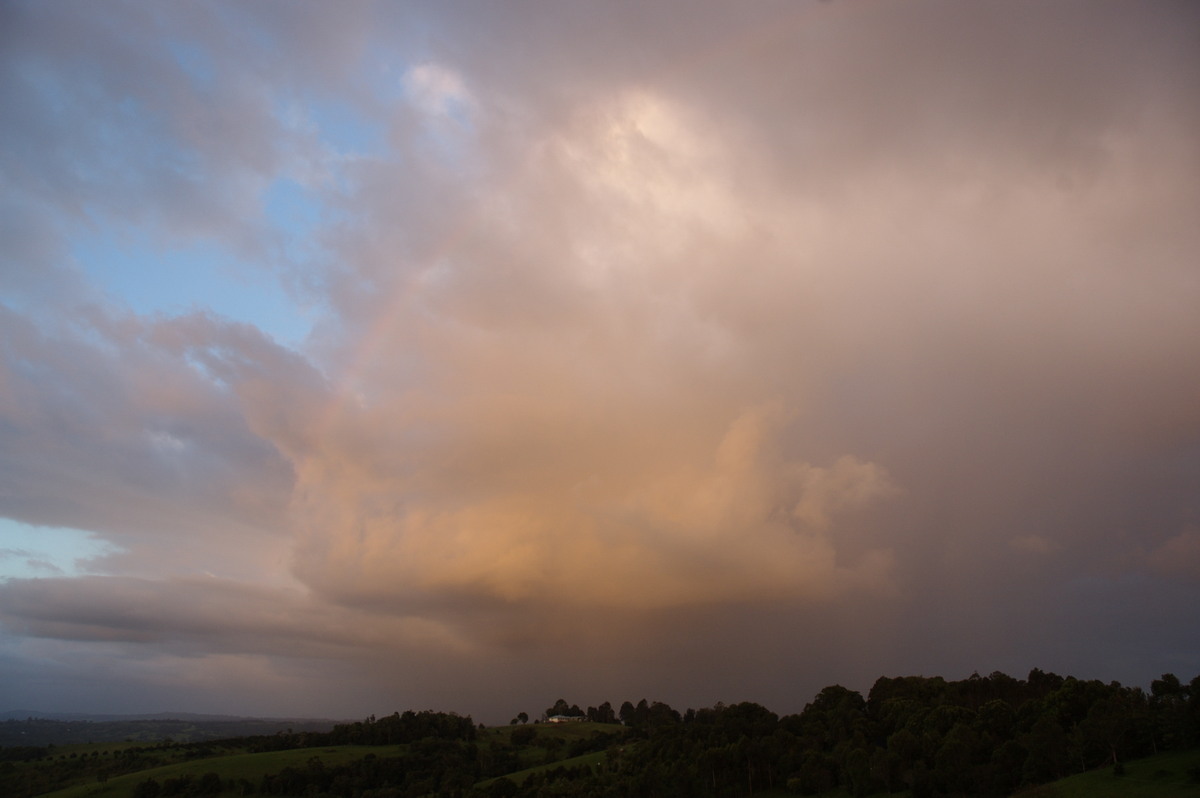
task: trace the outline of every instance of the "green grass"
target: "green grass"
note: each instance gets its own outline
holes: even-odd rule
[[[556,769],[560,767],[571,768],[585,765],[593,769],[603,764],[606,760],[607,756],[606,752],[600,751],[535,766],[501,776],[487,779],[477,783],[475,786],[484,788],[503,777],[517,784],[521,784],[532,774]]]
[[[127,798],[138,784],[152,778],[163,785],[167,780],[189,776],[197,779],[210,772],[215,773],[225,782],[245,780],[257,786],[264,775],[275,774],[290,767],[304,770],[311,757],[318,757],[327,767],[341,765],[372,754],[382,757],[399,755],[404,749],[399,746],[334,746],[251,754],[233,745],[211,744],[204,749],[163,744],[145,746],[136,742],[116,743],[80,743],[57,746],[49,762],[16,763],[18,769],[35,769],[80,763],[84,770],[64,781],[58,781],[59,790],[42,794],[51,798]],[[536,736],[532,744],[515,746],[519,761],[516,766],[522,782],[529,772],[560,766],[596,765],[604,761],[604,754],[599,752],[545,764],[548,760],[565,755],[576,741],[589,739],[596,734],[624,736],[630,730],[618,725],[582,722],[567,724],[537,724],[524,726],[525,733],[534,732]],[[121,751],[126,748],[147,748],[143,755],[158,757],[161,763],[136,772],[112,776],[101,784],[96,774],[106,766],[119,767]],[[508,745],[519,726],[504,726],[480,730],[477,743],[485,746],[489,740]],[[194,758],[199,749],[208,755]]]
[[[137,784],[152,778],[161,783],[167,779],[185,776],[199,777],[208,772],[215,772],[224,780],[245,779],[257,785],[262,776],[277,773],[287,767],[303,768],[311,758],[317,757],[327,766],[343,764],[359,759],[371,752],[379,756],[395,755],[402,749],[398,746],[346,746],[297,749],[274,752],[234,754],[171,764],[111,778],[102,785],[93,780],[85,784],[79,784],[48,794],[45,798],[122,798],[131,794]]]
[[[1111,767],[1076,775],[1019,793],[1019,798],[1200,798],[1200,784],[1189,779],[1188,770],[1200,767],[1200,749],[1166,753],[1126,763],[1124,776],[1115,776]]]
[[[161,784],[170,779],[190,776],[197,779],[212,771],[225,782],[245,780],[257,786],[263,776],[289,768],[304,769],[313,757],[330,767],[352,762],[370,754],[382,757],[402,754],[403,746],[355,746],[345,745],[260,753],[224,752],[214,747],[213,756],[172,763],[109,779],[101,785],[93,775],[71,786],[46,794],[44,798],[128,798],[138,784],[152,778]],[[1171,752],[1126,763],[1123,776],[1114,776],[1111,766],[1020,792],[1016,798],[1200,798],[1200,783],[1192,781],[1188,772],[1200,767],[1200,749],[1180,752]],[[531,775],[561,768],[585,767],[595,770],[603,768],[608,758],[604,750],[550,762],[544,759],[564,753],[573,741],[589,738],[596,733],[625,735],[629,730],[610,724],[577,723],[573,724],[539,724],[534,727],[537,735],[532,744],[520,750],[522,768],[501,777],[522,785]],[[508,744],[516,727],[494,727],[481,731],[477,742],[485,746],[489,740]],[[93,750],[105,751],[123,746],[81,744],[61,749],[83,756]],[[182,749],[162,748],[163,756],[181,756]],[[498,779],[481,780],[476,786],[485,788]],[[823,795],[827,798],[845,795],[843,790]],[[771,796],[786,794],[778,789]]]
[[[606,753],[602,751],[592,752],[569,758],[546,762],[548,755],[562,755],[573,741],[590,739],[594,734],[624,736],[630,732],[628,728],[620,725],[585,722],[574,722],[559,724],[544,723],[524,726],[527,730],[531,728],[537,733],[533,742],[519,750],[520,762],[528,767],[499,777],[492,778],[479,782],[479,786],[485,787],[500,778],[506,778],[519,784],[523,783],[531,774],[563,767],[574,767],[585,765],[594,769],[606,762]],[[481,745],[486,745],[489,740],[509,744],[513,732],[523,726],[510,725],[488,728],[481,733],[477,741]],[[557,741],[557,748],[552,754],[550,747],[545,744],[552,740]]]

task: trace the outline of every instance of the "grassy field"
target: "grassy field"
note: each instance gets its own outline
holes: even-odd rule
[[[336,765],[356,760],[370,753],[380,756],[395,755],[402,750],[399,746],[339,746],[326,748],[308,748],[274,752],[233,754],[172,764],[112,778],[102,785],[93,780],[88,783],[76,785],[48,794],[48,798],[123,798],[131,794],[137,784],[152,778],[161,783],[168,779],[184,776],[199,777],[208,772],[214,772],[224,780],[245,779],[256,784],[264,775],[277,773],[287,767],[304,768],[311,758],[318,758],[326,765]]]
[[[257,785],[265,775],[278,773],[286,768],[304,769],[312,758],[318,758],[326,766],[345,764],[371,754],[381,757],[394,756],[402,752],[401,746],[344,746],[309,748],[260,753],[223,750],[214,744],[209,755],[147,768],[138,772],[112,777],[102,783],[93,775],[79,777],[74,784],[44,795],[48,798],[128,798],[139,784],[151,778],[162,784],[168,780],[189,777],[198,779],[207,773],[216,773],[224,782],[244,780]],[[522,768],[508,777],[522,783],[530,774],[559,767],[600,766],[607,756],[602,750],[564,759],[573,743],[591,738],[594,734],[623,735],[628,731],[623,726],[582,722],[566,724],[536,724],[494,727],[480,731],[475,744],[485,746],[490,742],[515,748]],[[55,752],[60,757],[106,756],[137,743],[91,743],[59,746]],[[184,749],[161,744],[153,752],[166,759],[182,759],[186,754]],[[534,735],[530,742],[514,744],[513,735]],[[32,763],[22,767],[39,767]]]
[[[484,788],[501,778],[505,778],[517,784],[521,784],[531,775],[536,773],[555,769],[560,767],[569,768],[584,766],[594,769],[604,763],[607,757],[606,752],[594,752],[550,763],[535,766],[503,776],[484,780],[475,785]]]
[[[356,761],[370,754],[382,758],[402,754],[404,746],[360,746],[344,745],[258,753],[224,750],[215,746],[207,752],[211,755],[164,764],[99,782],[94,775],[57,791],[43,794],[49,798],[129,798],[137,785],[151,778],[160,783],[188,776],[198,780],[206,773],[215,773],[229,788],[221,796],[236,795],[230,782],[244,780],[256,786],[264,776],[292,768],[303,771],[314,757],[328,768]],[[1077,775],[1019,793],[1016,798],[1200,798],[1200,785],[1188,775],[1200,767],[1200,750],[1164,754],[1126,763],[1124,775],[1116,776],[1111,767]],[[574,757],[566,756],[575,742],[589,739],[596,733],[619,736],[608,743],[619,745],[627,731],[624,727],[591,723],[559,724],[496,727],[480,730],[476,744],[482,747],[492,743],[518,755],[511,762],[521,766],[503,777],[521,785],[532,775],[560,768],[603,768],[608,756],[606,751],[590,751]],[[78,756],[103,755],[122,745],[91,744],[60,747],[61,754]],[[194,749],[165,746],[158,749],[164,758],[182,760],[184,755],[195,756]],[[781,798],[788,793],[780,791],[756,793],[764,798]],[[842,798],[849,794],[842,790],[821,794],[826,798]],[[475,785],[485,788],[497,779],[487,779]],[[520,743],[532,733],[534,739]]]
[[[624,726],[586,722],[563,724],[539,724],[490,728],[480,735],[478,742],[483,745],[492,740],[502,743],[512,743],[514,733],[518,736],[532,732],[535,736],[532,741],[524,744],[514,743],[519,750],[519,759],[524,768],[507,776],[515,782],[522,783],[530,774],[560,766],[571,767],[585,764],[592,768],[606,759],[604,751],[586,753],[575,757],[567,757],[569,747],[581,740],[588,740],[597,734],[622,738],[628,731]]]
[[[1200,767],[1200,750],[1166,753],[1130,762],[1125,765],[1125,775],[1115,776],[1111,767],[1072,776],[1053,783],[1019,793],[1019,798],[1200,798],[1200,784],[1189,779],[1189,770]]]

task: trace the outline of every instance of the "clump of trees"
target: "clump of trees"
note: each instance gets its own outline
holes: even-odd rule
[[[319,740],[312,745],[334,745],[345,744],[368,745],[383,745],[404,744],[426,739],[473,741],[476,736],[476,726],[469,716],[430,711],[414,712],[410,710],[377,719],[373,716],[362,722],[336,725],[330,732],[313,734],[311,738]]]
[[[878,679],[867,696],[838,685],[826,687],[798,714],[781,717],[757,704],[747,703],[678,712],[662,702],[622,703],[617,718],[633,730],[633,741],[610,752],[608,767],[598,772],[563,771],[556,786],[552,770],[522,784],[497,788],[513,796],[561,795],[739,796],[781,787],[798,794],[813,795],[836,789],[858,796],[907,791],[915,797],[961,795],[999,796],[1085,770],[1109,766],[1118,772],[1126,761],[1165,750],[1188,748],[1200,745],[1200,676],[1185,685],[1171,673],[1153,681],[1149,694],[1140,688],[1060,676],[1035,669],[1023,680],[999,672],[958,681],[918,676]]]
[[[216,772],[208,772],[199,777],[184,775],[166,779],[161,783],[154,779],[147,779],[137,784],[133,790],[133,798],[172,798],[176,796],[208,796],[220,794],[227,786]]]

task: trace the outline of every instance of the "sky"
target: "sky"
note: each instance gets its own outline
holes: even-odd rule
[[[622,2],[11,2],[0,16],[0,710],[218,713],[349,718],[414,709],[453,710],[492,724],[554,704],[662,700],[680,709],[749,700],[796,713],[827,684],[866,692],[878,676],[1054,672],[1141,686],[1169,671],[1186,680],[1200,672],[1200,4],[1149,0]]]

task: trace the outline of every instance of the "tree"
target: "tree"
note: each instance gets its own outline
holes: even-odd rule
[[[897,775],[898,765],[898,756],[883,748],[876,748],[870,757],[870,772],[872,779],[881,784],[891,793],[898,785]]]
[[[909,728],[902,728],[887,739],[887,751],[893,758],[894,765],[901,781],[911,787],[912,782],[911,771],[921,756],[921,742]]]
[[[1160,741],[1164,748],[1175,749],[1186,747],[1189,742],[1189,688],[1184,686],[1174,674],[1164,673],[1161,678],[1152,681],[1150,707],[1154,723],[1156,741]]]
[[[543,718],[546,719],[558,715],[566,715],[571,714],[571,706],[564,699],[559,698],[554,704],[543,713]]]
[[[848,754],[844,767],[849,787],[856,798],[860,798],[867,795],[870,790],[870,756],[863,748],[855,748]]]
[[[517,714],[517,719],[521,724],[525,724],[528,722],[529,718],[528,714],[523,711]]]
[[[151,778],[139,783],[134,787],[133,794],[134,798],[158,798],[161,792],[161,785],[155,780]]]
[[[1125,742],[1130,733],[1132,715],[1125,701],[1119,696],[1114,695],[1096,702],[1091,707],[1086,718],[1078,725],[1078,734],[1086,756],[1085,765],[1095,765],[1106,760],[1116,766],[1124,756]]]
[[[681,715],[667,704],[663,702],[655,701],[648,709],[646,713],[646,721],[652,725],[657,726],[681,723],[682,719]]]
[[[529,745],[537,738],[537,732],[535,728],[526,725],[514,730],[510,736],[510,741],[515,745]]]
[[[993,750],[989,760],[990,772],[990,782],[995,793],[1005,795],[1013,793],[1020,784],[1023,765],[1028,757],[1028,753],[1023,746],[1015,740],[1009,739]]]
[[[1030,731],[1019,741],[1028,753],[1023,769],[1023,780],[1033,783],[1039,783],[1056,779],[1064,776],[1067,759],[1067,737],[1063,729],[1050,713],[1039,717]]]
[[[996,744],[1012,738],[1016,715],[1011,706],[1003,700],[993,699],[980,707],[975,717],[975,729],[990,741]]]
[[[975,752],[978,747],[978,736],[966,723],[958,723],[943,738],[941,744],[934,756],[934,778],[944,791],[950,794],[961,794],[970,790],[972,785],[980,782],[979,775],[975,769]]]
[[[224,786],[219,776],[216,772],[205,772],[201,777],[194,791],[201,795],[214,795],[219,794]]]

